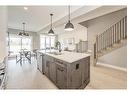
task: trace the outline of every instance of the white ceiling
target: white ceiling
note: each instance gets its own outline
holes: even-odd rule
[[[83,22],[87,21],[91,19],[93,19],[97,17],[105,15],[111,13],[115,11],[121,10],[122,9],[127,7],[125,6],[84,6],[80,8],[76,10],[76,11],[71,14],[71,21],[74,25],[75,28],[76,25],[74,24],[81,24],[81,22]],[[66,32],[65,30],[64,32],[64,28],[67,20],[66,18],[67,18],[66,16],[61,19],[53,23],[53,26],[55,34],[58,34]],[[38,32],[41,33],[47,33],[48,30],[49,32],[49,27],[50,27],[49,25],[45,27]]]
[[[50,24],[50,15],[48,14],[52,13],[54,14],[53,19],[53,21],[56,21],[64,17],[68,14],[68,7],[66,6],[27,6],[28,8],[28,10],[24,10],[24,8],[23,8],[24,6],[9,6],[8,9],[8,28],[18,29],[22,29],[22,22],[26,22],[26,30],[29,31],[37,32],[38,31],[44,27],[45,27]],[[71,12],[73,12],[82,7],[80,6],[71,6]]]
[[[54,14],[53,19],[53,26],[57,26],[61,24],[62,23],[66,23],[68,18],[67,16],[68,14],[68,6],[27,6],[28,8],[28,10],[24,10],[23,6],[9,6],[8,9],[8,28],[18,29],[22,29],[22,22],[26,22],[26,29],[27,31],[31,31],[35,32],[39,31],[39,32],[44,29],[49,29],[50,19],[50,15],[48,14],[52,13]],[[71,12],[72,12],[71,16],[72,22],[76,22],[77,23],[91,19],[114,11],[119,10],[126,7],[127,6],[71,6]]]

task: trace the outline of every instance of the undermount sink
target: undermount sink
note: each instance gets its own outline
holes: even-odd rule
[[[50,54],[59,55],[63,54],[60,52],[47,52]]]

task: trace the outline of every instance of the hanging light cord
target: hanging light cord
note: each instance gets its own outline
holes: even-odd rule
[[[51,18],[51,30],[52,28],[52,18],[53,14],[50,14]]]
[[[68,7],[69,17],[69,22],[70,20],[70,4]]]
[[[25,23],[23,23],[23,31],[25,34]]]

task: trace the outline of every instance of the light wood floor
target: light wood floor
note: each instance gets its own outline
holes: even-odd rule
[[[58,89],[46,76],[41,74],[37,69],[36,60],[33,59],[32,64],[30,64],[27,62],[25,62],[21,67],[20,64],[16,64],[15,60],[9,60],[8,67],[8,74],[7,89]],[[124,72],[112,69],[106,68],[107,67],[97,66],[95,67],[91,66],[91,75],[90,82],[86,88],[87,89],[123,89],[127,89],[127,72]]]
[[[101,66],[97,66],[95,67],[91,66],[91,75],[89,76],[91,76],[90,80],[91,78],[89,85],[85,88],[90,89],[127,89],[127,72],[125,72],[109,68],[108,68]]]

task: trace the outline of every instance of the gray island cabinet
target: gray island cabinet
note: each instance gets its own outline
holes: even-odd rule
[[[81,89],[85,88],[88,83],[89,83],[90,79],[90,55],[88,54],[75,53],[63,52],[63,54],[59,55],[50,54],[42,52],[39,52],[39,54],[42,53],[42,55],[41,55],[43,60],[41,61],[42,67],[43,70],[39,70],[45,75],[59,88],[62,89]],[[39,61],[38,64],[40,64]]]

